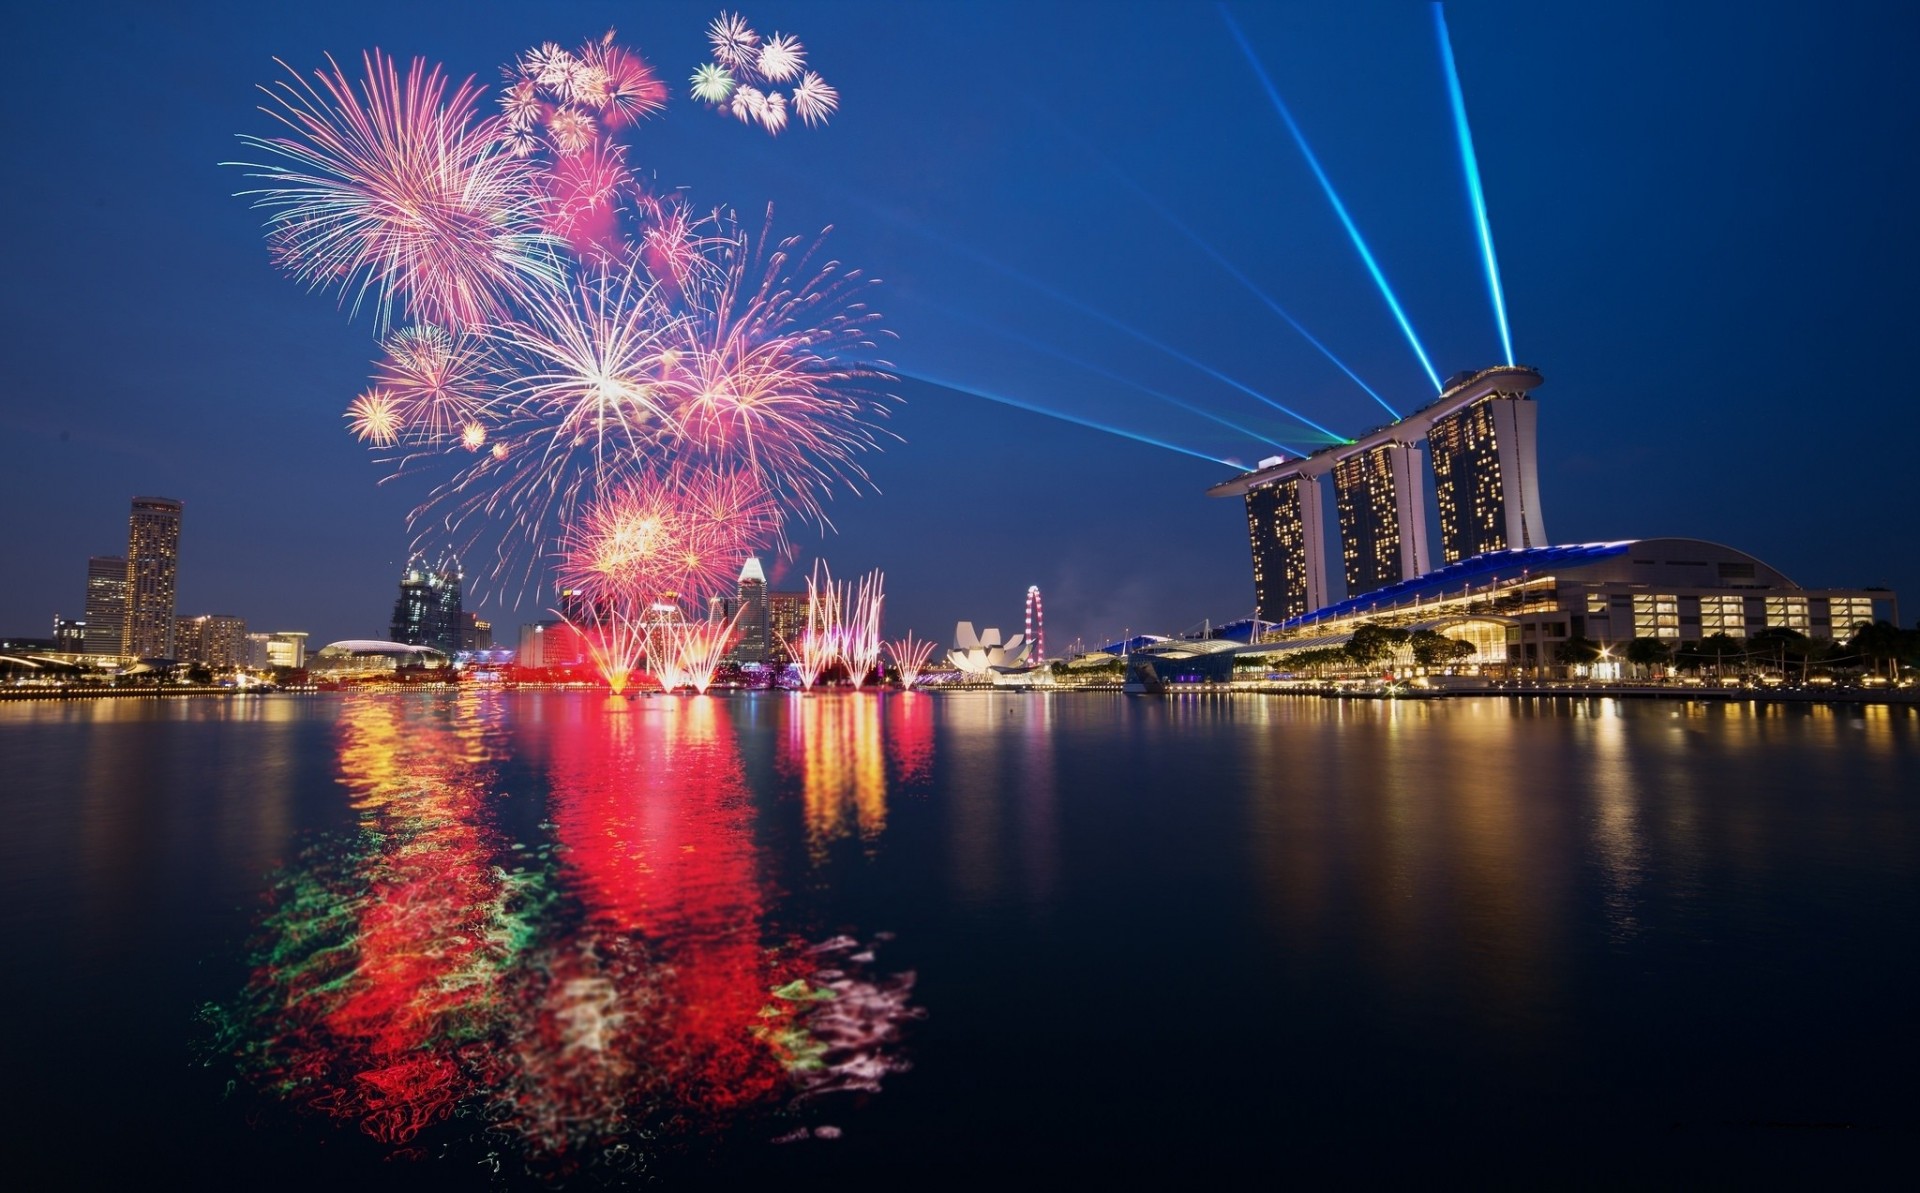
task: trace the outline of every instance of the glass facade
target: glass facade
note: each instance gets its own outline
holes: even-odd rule
[[[1851,638],[1856,628],[1863,623],[1870,623],[1874,620],[1872,599],[1867,597],[1834,597],[1829,600],[1830,622],[1833,636],[1837,641]]]
[[[447,556],[430,569],[421,555],[414,555],[402,577],[390,628],[390,641],[410,645],[431,647],[451,658],[460,649],[465,623],[462,601],[463,574],[457,557]]]
[[[1679,601],[1677,595],[1655,594],[1637,594],[1633,596],[1634,637],[1675,640],[1680,637]]]
[[[1318,501],[1303,501],[1303,486],[1317,486],[1317,480],[1306,477],[1294,477],[1248,490],[1245,501],[1252,554],[1257,619],[1276,621],[1310,612],[1324,595],[1314,593],[1310,577],[1308,508],[1316,519],[1321,511]]]
[[[1765,601],[1765,619],[1768,628],[1789,628],[1805,634],[1809,627],[1809,616],[1808,599],[1803,596],[1766,596]]]
[[[1723,634],[1735,638],[1746,637],[1745,598],[1738,594],[1724,595],[1704,595],[1700,596],[1700,631],[1702,637],[1709,637],[1715,634]]]
[[[119,655],[124,645],[124,633],[127,605],[127,561],[125,557],[89,557],[85,601],[85,623],[84,652],[91,654],[112,656]]]
[[[174,657],[174,627],[178,555],[183,503],[167,498],[135,497],[130,516],[126,579],[126,611],[120,654],[145,659]]]
[[[1506,511],[1498,436],[1491,399],[1484,399],[1434,421],[1428,435],[1439,514],[1442,549],[1445,563],[1509,547],[1505,533]]]
[[[1400,444],[1386,442],[1338,460],[1333,467],[1348,597],[1361,595],[1408,578],[1402,537],[1415,528],[1403,524],[1402,505],[1413,494],[1401,495],[1400,488],[1409,475],[1418,474],[1418,453]],[[1416,565],[1411,574],[1418,574],[1421,569]]]

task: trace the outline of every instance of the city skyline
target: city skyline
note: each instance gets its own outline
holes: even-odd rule
[[[1166,360],[996,268],[1017,260],[1050,290],[1092,304],[1349,435],[1381,421],[1374,402],[1320,359],[1129,186],[1138,186],[1286,303],[1402,411],[1420,405],[1428,385],[1211,5],[1167,6],[1094,28],[1092,44],[1058,55],[1069,85],[1040,99],[986,94],[958,115],[917,106],[892,40],[938,29],[940,62],[992,61],[1006,9],[912,15],[876,35],[859,5],[808,15],[849,101],[832,128],[770,141],[687,121],[648,132],[644,153],[667,185],[694,182],[699,199],[750,208],[769,197],[795,229],[835,222],[837,252],[887,278],[881,304],[901,333],[900,442],[870,462],[880,495],[832,503],[838,537],[803,536],[801,559],[768,567],[783,588],[822,554],[844,575],[883,565],[890,576],[889,630],[943,637],[956,619],[1011,624],[1029,583],[1047,591],[1060,640],[1245,615],[1252,607],[1242,515],[1197,495],[1235,470],[930,386],[920,377],[1013,397],[1252,463],[1270,448],[1043,357],[977,323],[999,325],[1257,430],[1271,430],[1216,381]],[[1909,85],[1853,61],[1880,52],[1889,19],[1850,14],[1620,11],[1573,17],[1478,5],[1449,14],[1520,355],[1553,379],[1538,450],[1555,543],[1683,533],[1739,546],[1806,585],[1917,585],[1911,532],[1860,516],[1898,501],[1899,450],[1915,415],[1876,397],[1915,237],[1888,197],[1910,187],[1848,188],[1858,171],[1913,168],[1871,150],[1894,131]],[[140,206],[24,126],[21,143],[95,193],[103,250],[134,237],[160,257],[127,260],[135,290],[164,300],[106,318],[180,423],[74,390],[31,355],[0,419],[30,450],[5,482],[16,580],[0,596],[0,629],[44,634],[53,614],[80,615],[74,579],[89,554],[113,550],[112,511],[133,492],[172,492],[196,508],[175,614],[231,609],[256,624],[309,626],[318,642],[379,632],[408,542],[406,484],[378,486],[337,420],[371,353],[364,320],[343,331],[332,302],[287,287],[262,266],[255,222],[219,171],[273,52],[298,63],[375,44],[481,74],[528,37],[588,35],[616,23],[667,67],[694,53],[705,8],[663,6],[639,21],[608,6],[543,16],[489,8],[455,31],[431,15],[352,8],[326,14],[159,18],[130,7],[99,43],[122,66],[108,91],[145,87],[170,140],[128,147],[127,167],[156,175]],[[1283,17],[1249,6],[1234,13],[1298,116],[1444,372],[1491,360],[1496,347],[1425,12],[1389,6]],[[1153,42],[1171,66],[1211,65],[1197,93],[1095,110],[1068,97],[1097,84],[1102,56]],[[971,174],[1023,180],[965,208],[861,165],[854,147],[880,137],[936,181]],[[1883,434],[1783,435],[1813,392],[1850,393]],[[48,311],[77,312],[77,292],[45,245],[15,244],[8,263]],[[135,45],[203,39],[220,51],[191,89],[166,87]],[[503,628],[546,615],[533,594],[490,594],[473,608]],[[17,332],[57,346],[62,327],[27,309]],[[1535,63],[1523,104],[1502,84],[1506,60]],[[50,244],[91,244],[60,210]],[[245,409],[203,436],[174,428]],[[1847,194],[1848,220],[1817,216],[1833,194]],[[35,13],[55,39],[75,14]],[[180,238],[145,234],[156,216],[178,223]],[[1036,14],[1038,34],[1070,18],[1071,9]],[[205,261],[196,272],[177,265],[175,241]],[[312,362],[297,379],[269,364],[285,358]],[[1020,127],[1005,143],[964,134]],[[1779,172],[1783,148],[1807,168]]]

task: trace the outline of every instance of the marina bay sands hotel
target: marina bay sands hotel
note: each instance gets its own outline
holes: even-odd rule
[[[1432,568],[1426,492],[1429,455],[1439,515],[1439,548],[1445,565],[1493,551],[1549,546],[1542,520],[1535,451],[1537,406],[1528,393],[1542,382],[1541,374],[1527,366],[1499,366],[1453,376],[1437,399],[1400,421],[1299,459],[1266,458],[1257,468],[1207,490],[1214,497],[1244,496],[1252,548],[1257,618],[1276,623],[1327,607],[1330,603],[1323,478],[1331,474],[1348,599],[1425,575]]]

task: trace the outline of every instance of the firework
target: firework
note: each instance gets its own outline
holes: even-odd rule
[[[575,49],[547,41],[511,62],[495,105],[472,80],[454,86],[439,68],[370,52],[357,79],[331,61],[310,80],[296,74],[267,89],[284,135],[243,139],[270,156],[250,167],[273,261],[300,281],[374,308],[381,350],[370,385],[345,412],[350,431],[405,471],[450,468],[412,521],[419,537],[456,538],[464,554],[493,539],[493,580],[524,585],[556,558],[558,574],[592,593],[596,618],[577,627],[612,687],[627,685],[642,656],[675,671],[654,606],[722,590],[746,554],[784,547],[792,519],[830,528],[824,504],[835,492],[865,487],[861,455],[877,447],[889,379],[873,356],[878,321],[862,299],[871,281],[803,241],[745,232],[731,211],[696,216],[681,199],[650,194],[617,131],[664,108],[667,92],[647,62],[608,33]],[[715,59],[693,76],[693,95],[774,133],[794,121],[816,126],[837,109],[838,94],[810,69],[797,36],[760,37],[739,14],[725,13],[709,28]],[[813,676],[850,648],[864,678],[878,652],[877,629],[834,613],[818,626]],[[851,589],[830,599],[849,608],[863,598]]]
[[[448,327],[480,325],[504,313],[516,295],[557,285],[561,269],[554,240],[538,226],[544,199],[531,170],[506,144],[507,119],[477,117],[480,89],[470,81],[450,92],[440,70],[415,60],[402,80],[394,60],[375,51],[364,56],[365,77],[356,84],[331,60],[315,86],[296,76],[265,90],[274,104],[263,108],[292,135],[243,138],[244,143],[275,156],[269,163],[243,163],[264,185],[245,192],[268,214],[269,234],[279,264],[312,288],[337,288],[354,312],[370,297],[383,330],[398,312]]]
[[[884,600],[884,576],[878,569],[859,580],[858,586],[848,585],[840,604],[846,615],[840,639],[842,659],[846,662],[851,683],[857,691],[876,669],[882,652],[881,613]]]
[[[792,106],[794,114],[810,127],[825,123],[826,119],[837,109],[839,100],[837,90],[828,84],[816,73],[808,70],[792,94]]]
[[[697,68],[691,78],[691,96],[745,123],[756,123],[775,136],[787,126],[790,111],[810,127],[821,126],[838,107],[838,93],[816,72],[806,69],[805,50],[797,36],[776,32],[763,41],[741,15],[724,12],[708,27],[714,60]],[[799,80],[790,93],[778,89]]]
[[[457,436],[472,449],[485,442],[485,429],[479,424],[494,393],[490,380],[491,368],[484,345],[462,333],[453,333],[431,324],[419,324],[395,331],[384,341],[385,357],[377,366],[375,384],[386,397],[394,418],[389,443],[402,436],[418,442],[434,442]],[[469,443],[477,429],[479,439]]]
[[[739,67],[754,59],[759,37],[747,24],[743,15],[723,12],[709,26],[709,37],[716,59],[723,64]]]
[[[678,627],[671,644],[675,669],[698,694],[705,694],[719,665],[736,639],[738,614],[734,618],[685,623]]]
[[[404,423],[395,400],[391,394],[376,388],[359,396],[350,404],[346,415],[350,431],[358,438],[380,448],[390,447],[397,443]]]
[[[800,73],[804,66],[804,50],[797,38],[790,35],[776,33],[767,39],[760,49],[756,63],[759,73],[769,81],[782,82],[790,80]]]
[[[690,79],[690,95],[701,102],[717,105],[728,100],[735,86],[734,79],[724,66],[710,62],[699,67]]]
[[[918,680],[934,648],[934,642],[918,640],[910,633],[903,638],[887,643],[887,651],[898,671],[903,689],[911,689]]]

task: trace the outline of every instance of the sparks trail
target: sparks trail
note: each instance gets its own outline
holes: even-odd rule
[[[825,506],[834,494],[867,486],[861,455],[877,448],[892,379],[876,356],[882,330],[865,297],[874,280],[825,256],[823,238],[776,237],[771,219],[754,235],[726,209],[696,215],[681,198],[651,193],[623,136],[666,108],[668,92],[649,63],[610,32],[571,50],[547,41],[510,62],[494,106],[473,79],[451,87],[441,68],[415,60],[407,71],[375,49],[355,81],[332,60],[309,81],[296,74],[265,89],[282,135],[242,137],[266,162],[241,163],[261,185],[245,192],[267,215],[267,237],[276,264],[309,287],[334,290],[352,313],[371,306],[382,350],[370,386],[348,406],[348,428],[402,473],[427,472],[443,478],[410,519],[418,539],[449,540],[469,557],[491,543],[494,581],[525,591],[550,565],[594,587],[595,626],[577,627],[608,660],[602,670],[620,687],[636,662],[633,634],[654,604],[711,591],[744,555],[783,546],[794,521],[830,528]],[[839,95],[806,67],[803,46],[785,33],[762,39],[739,17],[723,14],[710,31],[719,60],[735,73],[728,100],[777,133],[787,111],[816,126],[838,107]],[[606,563],[642,514],[674,527],[672,549]]]

